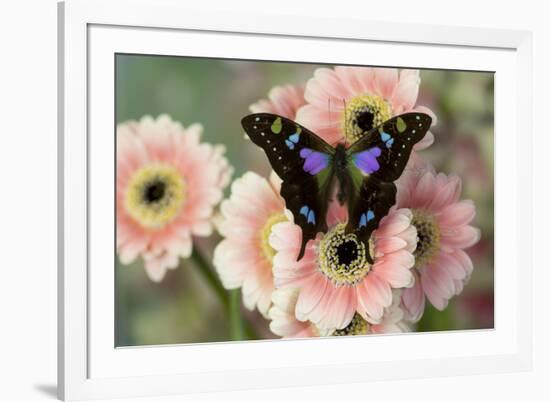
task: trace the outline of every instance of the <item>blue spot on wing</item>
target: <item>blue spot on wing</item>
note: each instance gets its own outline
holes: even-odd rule
[[[301,207],[299,213],[305,217],[307,221],[307,223],[310,223],[315,224],[316,220],[315,219],[315,215],[314,211],[310,209],[307,205],[305,205]]]
[[[310,210],[308,215],[307,220],[308,223],[312,223],[315,224],[315,214],[313,210]]]
[[[387,148],[391,148],[394,142],[394,138],[390,135],[384,132],[383,131],[380,135],[381,139],[385,144]]]
[[[369,210],[366,215],[367,222],[373,219],[374,219],[375,215],[373,211],[371,210]]]
[[[368,210],[367,213],[363,213],[360,218],[359,224],[359,228],[366,226],[368,222],[372,220],[375,216],[374,212],[372,210]]]
[[[360,228],[364,226],[366,226],[366,215],[363,213],[360,218],[359,227]]]
[[[296,145],[299,141],[300,134],[298,133],[297,133],[290,135],[285,141],[286,146],[291,150],[293,150],[295,147],[295,143]]]

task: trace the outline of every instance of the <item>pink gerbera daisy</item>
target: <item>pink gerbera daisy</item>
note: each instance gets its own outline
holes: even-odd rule
[[[425,296],[439,310],[445,309],[450,298],[460,293],[473,270],[471,259],[463,250],[474,245],[480,238],[480,230],[470,225],[474,218],[476,210],[472,200],[459,200],[461,192],[461,181],[458,177],[441,173],[436,174],[430,165],[418,158],[417,169],[407,170],[398,182],[397,204],[398,208],[409,208],[412,212],[412,222],[418,232],[418,243],[415,252],[415,264],[413,270],[416,279],[414,287],[404,290],[402,300],[408,320],[415,322],[421,318],[425,307]]]
[[[222,199],[222,190],[229,182],[231,170],[224,156],[224,148],[200,142],[202,126],[195,124],[186,129],[166,115],[161,115],[156,119],[146,116],[138,122],[131,121],[117,126],[117,175],[116,180],[117,248],[120,260],[124,264],[131,264],[138,256],[143,258],[146,272],[153,281],[159,281],[164,277],[166,270],[176,268],[180,257],[189,257],[192,250],[192,235],[207,236],[212,233],[211,219],[214,207]]]
[[[394,291],[392,306],[384,309],[384,313],[381,320],[378,324],[372,324],[368,322],[359,314],[355,313],[351,321],[345,328],[337,330],[333,329],[325,329],[319,328],[310,321],[300,321],[296,318],[295,311],[299,293],[299,289],[287,288],[282,288],[274,291],[272,296],[273,304],[269,312],[270,324],[270,328],[273,333],[284,338],[299,338],[308,337],[331,336],[359,335],[404,332],[410,332],[410,327],[404,322],[404,314],[402,310],[399,306],[400,302],[400,298],[399,291]]]
[[[276,287],[299,288],[299,293],[296,305],[296,317],[301,321],[310,321],[321,329],[342,329],[348,327],[357,311],[369,323],[380,323],[385,308],[392,304],[392,289],[413,286],[414,278],[410,270],[414,264],[413,252],[416,245],[416,231],[411,224],[412,214],[408,209],[393,210],[380,223],[379,229],[374,232],[368,245],[375,260],[372,266],[366,260],[366,245],[352,233],[346,234],[344,230],[347,219],[347,209],[336,202],[330,205],[327,215],[328,232],[307,243],[305,254],[300,261],[296,261],[300,248],[302,235],[299,226],[289,222],[281,223],[273,226],[270,238],[270,244],[276,252],[273,269]]]
[[[263,178],[252,172],[247,172],[240,178],[234,181],[232,185],[230,198],[223,201],[221,205],[222,218],[218,224],[219,231],[225,238],[215,249],[213,262],[224,286],[229,289],[242,288],[244,306],[251,310],[257,306],[258,310],[265,316],[271,304],[271,295],[274,290],[272,268],[272,263],[275,252],[270,245],[268,239],[273,225],[287,220],[284,211],[284,200],[279,196],[280,180],[273,174],[270,181]]]
[[[333,69],[325,68],[320,68],[315,71],[314,76],[307,83],[304,96],[308,104],[300,108],[297,113],[296,120],[331,144],[345,141],[350,144],[356,141],[368,130],[377,126],[392,117],[406,112],[415,111],[422,112],[432,115],[432,126],[436,124],[435,116],[431,110],[423,106],[416,106],[420,82],[419,71],[406,69],[399,71],[394,68],[379,68],[338,66]],[[422,141],[415,145],[416,150],[424,149],[433,143],[434,138],[432,133],[428,132]]]
[[[251,105],[249,110],[253,113],[257,113],[264,112],[276,114],[287,118],[293,120],[296,118],[296,113],[299,108],[305,104],[303,87],[291,85],[284,86],[275,86],[269,91],[268,98],[270,99],[263,99]]]

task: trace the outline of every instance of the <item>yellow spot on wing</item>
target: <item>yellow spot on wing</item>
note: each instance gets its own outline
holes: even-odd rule
[[[282,128],[282,121],[280,117],[277,117],[271,126],[271,130],[273,133],[278,134],[281,132]]]
[[[402,118],[400,117],[398,117],[396,121],[396,126],[399,133],[403,133],[406,129],[406,124]]]

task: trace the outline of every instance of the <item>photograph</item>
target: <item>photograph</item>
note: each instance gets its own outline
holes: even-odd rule
[[[438,0],[396,1],[389,4],[344,0],[334,4],[279,0],[274,2],[203,0],[28,0],[6,3],[3,12],[2,109],[4,118],[2,166],[3,253],[1,399],[7,402],[90,401],[121,402],[343,402],[350,400],[417,402],[537,401],[547,398],[550,363],[547,256],[549,188],[548,90],[550,86],[550,26],[544,2],[493,3],[467,0],[454,7]]]
[[[368,336],[401,333],[482,330],[494,329],[494,72],[386,66],[343,65],[117,53],[115,57],[115,156],[115,174],[113,178],[115,219],[115,347],[144,346],[347,336]]]

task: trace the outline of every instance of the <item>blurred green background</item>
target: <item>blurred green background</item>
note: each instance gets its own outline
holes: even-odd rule
[[[268,91],[275,85],[304,84],[320,65],[308,64],[239,61],[160,56],[116,55],[116,118],[118,123],[148,115],[156,116],[166,113],[186,126],[199,121],[204,127],[204,141],[226,144],[228,159],[235,169],[235,179],[249,169],[266,176],[270,169],[263,152],[249,141],[245,141],[240,123],[241,118],[248,113],[249,105],[267,96]],[[432,128],[437,141],[422,153],[438,171],[457,174],[463,181],[463,198],[473,199],[478,212],[473,224],[482,230],[481,242],[467,251],[474,261],[474,274],[461,295],[451,300],[447,309],[442,313],[429,306],[417,327],[417,331],[428,331],[493,328],[494,299],[493,294],[493,87],[494,77],[492,73],[439,70],[422,70],[418,104],[430,107],[438,116],[438,125]],[[116,346],[144,345],[224,341],[231,339],[229,317],[204,278],[190,261],[182,261],[179,269],[170,271],[159,285],[148,280],[140,261],[125,267],[116,261]],[[268,322],[257,313],[240,309],[260,339],[275,338],[268,330]],[[210,258],[210,253],[220,238],[215,235],[210,238],[195,240],[195,244]]]

